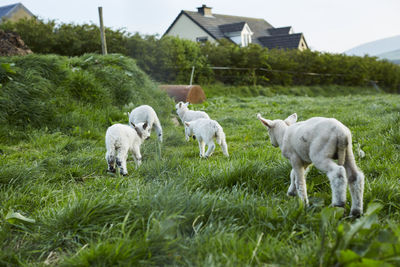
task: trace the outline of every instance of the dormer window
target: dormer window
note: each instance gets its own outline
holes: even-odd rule
[[[250,29],[246,22],[242,21],[244,22],[241,22],[229,24],[220,25],[219,27],[222,32],[223,32],[225,37],[229,39],[233,42],[243,47],[248,46],[252,41],[252,37],[253,33]]]

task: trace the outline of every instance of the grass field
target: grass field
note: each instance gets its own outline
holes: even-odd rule
[[[64,128],[47,127],[3,128],[1,132],[0,155],[0,266],[38,266],[49,265],[72,266],[130,266],[145,265],[232,266],[262,265],[266,264],[290,266],[331,266],[336,264],[357,266],[382,266],[399,265],[400,239],[400,95],[370,94],[326,97],[286,96],[257,97],[217,96],[191,108],[205,111],[222,125],[226,134],[230,157],[224,157],[219,146],[209,159],[200,159],[197,141],[185,142],[183,126],[174,126],[170,119],[175,115],[172,103],[166,102],[161,122],[164,127],[164,142],[161,146],[161,158],[155,135],[142,146],[143,165],[135,171],[133,158],[128,163],[129,177],[106,174],[104,134],[110,122],[128,122],[124,114],[131,106],[116,106],[110,110],[101,107],[87,111],[84,105],[62,115],[65,119],[78,125]],[[351,129],[357,164],[364,171],[366,178],[364,201],[366,215],[356,220],[347,217],[350,205],[349,201],[344,209],[330,207],[331,194],[328,178],[313,167],[308,175],[307,184],[311,206],[307,208],[296,198],[287,198],[286,193],[289,183],[290,164],[280,155],[280,150],[271,146],[265,129],[256,118],[257,112],[270,119],[284,118],[296,111],[301,121],[314,116],[336,117]],[[358,156],[356,147],[362,148],[366,155],[363,159]],[[114,119],[103,118],[102,110]]]
[[[218,146],[213,156],[207,160],[199,158],[197,142],[185,143],[183,127],[166,123],[161,160],[157,152],[157,144],[154,137],[142,146],[144,164],[136,172],[131,158],[128,169],[131,174],[127,177],[105,175],[104,145],[103,138],[85,138],[40,130],[33,131],[26,140],[13,145],[1,144],[1,202],[2,224],[0,234],[2,245],[2,264],[40,264],[44,262],[72,266],[107,265],[162,265],[166,264],[216,266],[270,263],[286,265],[327,265],[348,260],[359,260],[360,256],[398,264],[400,229],[399,151],[400,147],[400,97],[391,95],[322,98],[296,97],[285,96],[246,98],[217,97],[194,107],[206,111],[224,127],[231,156],[227,160]],[[307,181],[311,207],[306,208],[295,198],[289,198],[285,195],[289,182],[290,164],[269,143],[265,129],[254,117],[258,111],[270,119],[283,118],[297,111],[300,121],[314,116],[336,117],[352,129],[354,147],[361,146],[367,157],[356,160],[366,175],[365,203],[379,203],[378,209],[361,219],[369,221],[348,238],[348,230],[358,223],[342,216],[341,209],[327,208],[331,197],[328,179],[315,168],[309,173]],[[24,215],[22,219],[15,218],[17,214]],[[382,252],[373,252],[378,246]],[[345,215],[350,211],[347,204]]]

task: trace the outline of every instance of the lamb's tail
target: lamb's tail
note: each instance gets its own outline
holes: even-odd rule
[[[216,132],[216,141],[221,147],[224,155],[228,157],[229,156],[225,133],[223,131],[222,127],[218,127],[217,131]]]
[[[339,166],[343,166],[345,162],[346,158],[346,153],[350,142],[351,145],[351,139],[349,142],[349,138],[348,135],[341,135],[343,136],[338,136],[338,157],[338,164]]]

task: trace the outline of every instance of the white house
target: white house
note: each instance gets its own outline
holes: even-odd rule
[[[20,19],[26,18],[28,19],[34,17],[34,16],[24,5],[20,3],[15,3],[17,4],[13,4],[0,7],[0,23],[6,20],[14,22],[19,20]]]
[[[263,19],[235,16],[216,14],[212,14],[211,7],[203,6],[199,7],[197,12],[182,10],[164,34],[164,36],[176,36],[181,38],[199,42],[206,42],[204,41],[216,42],[222,39],[227,39],[243,47],[253,43],[269,48],[290,49],[295,49],[304,50],[309,48],[302,33],[294,33],[292,27],[275,28]]]

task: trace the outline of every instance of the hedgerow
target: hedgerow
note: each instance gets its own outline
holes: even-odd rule
[[[218,43],[199,43],[168,36],[160,38],[155,35],[144,36],[137,33],[132,35],[120,29],[116,30],[106,28],[107,45],[109,52],[127,55],[136,59],[138,66],[156,81],[167,83],[189,83],[192,70],[194,66],[194,82],[204,84],[219,82],[232,85],[259,85],[263,86],[276,85],[290,86],[297,85],[327,85],[362,86],[376,84],[388,92],[400,92],[400,66],[390,62],[369,56],[361,57],[311,51],[267,49],[253,44],[247,47],[241,48],[225,39]],[[14,23],[7,22],[0,25],[0,29],[16,31],[35,53],[51,53],[68,56],[75,56],[87,53],[100,53],[101,49],[98,25],[90,24],[79,25],[62,23],[58,24],[51,20],[47,22],[40,19],[22,20]],[[228,67],[223,69],[217,69],[213,67]]]

